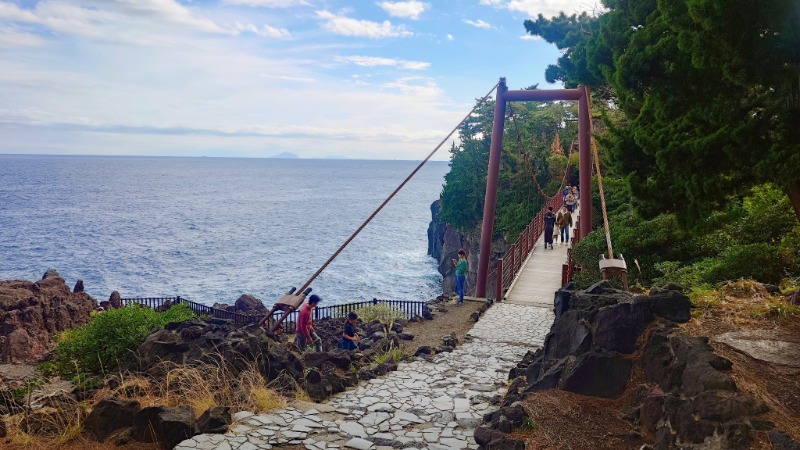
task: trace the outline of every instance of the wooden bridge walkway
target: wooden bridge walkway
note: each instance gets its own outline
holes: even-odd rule
[[[544,235],[537,240],[534,248],[531,252],[506,293],[503,302],[513,304],[537,306],[553,308],[554,293],[562,287],[562,266],[568,259],[567,251],[571,243],[560,244],[554,240],[553,250],[544,248]],[[577,223],[579,209],[575,208],[573,215],[573,224]],[[570,239],[574,236],[576,230],[574,225],[570,231]]]

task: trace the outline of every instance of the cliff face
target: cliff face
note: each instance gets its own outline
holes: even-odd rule
[[[432,220],[428,228],[428,254],[438,261],[438,271],[443,276],[442,285],[442,293],[446,295],[456,292],[455,269],[451,260],[458,258],[458,251],[462,249],[466,252],[469,266],[469,271],[467,275],[466,291],[469,292],[476,285],[480,244],[480,233],[479,229],[473,235],[467,234],[444,223],[439,216],[441,208],[441,200],[436,200],[431,205]],[[494,280],[490,278],[487,291],[489,297],[494,297]],[[505,251],[504,243],[493,243],[493,253],[499,250]],[[489,270],[490,274],[494,268],[495,259],[493,255]]]
[[[0,281],[0,363],[18,363],[33,362],[39,359],[51,350],[53,343],[53,337],[56,333],[85,324],[90,320],[90,313],[97,308],[97,301],[82,291],[82,281],[76,287],[75,292],[71,292],[64,279],[55,270],[48,270],[42,280],[35,282],[15,280]]]

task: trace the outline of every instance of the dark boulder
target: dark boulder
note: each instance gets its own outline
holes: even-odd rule
[[[117,309],[123,307],[120,293],[117,291],[112,291],[112,293],[111,293],[108,301],[111,307]]]
[[[420,346],[416,351],[414,355],[416,356],[425,355],[430,355],[435,353],[435,351],[429,346]]]
[[[769,439],[773,450],[800,450],[800,443],[796,442],[788,433],[782,432],[774,431],[769,433]]]
[[[231,413],[229,407],[216,406],[218,407],[213,407],[204,412],[197,420],[196,427],[199,433],[213,433],[217,434],[226,433],[228,428],[232,421]]]
[[[233,309],[244,314],[258,314],[262,315],[267,313],[267,309],[264,305],[262,301],[249,294],[244,294],[235,301]]]
[[[624,392],[632,365],[631,361],[623,358],[615,353],[605,352],[601,353],[594,352],[581,355],[576,361],[573,367],[563,375],[562,388],[565,390],[585,395],[608,398],[616,398]]]
[[[77,280],[75,285],[73,289],[73,293],[79,293],[84,292],[84,284],[83,280],[79,280],[81,279]]]
[[[690,300],[682,291],[674,289],[656,289],[651,290],[648,296],[643,298],[642,301],[646,302],[653,314],[660,317],[673,322],[683,323],[689,321],[691,317],[691,311],[692,305]]]
[[[340,349],[337,349],[326,352],[308,352],[303,354],[303,362],[306,367],[314,367],[314,368],[322,366],[324,363],[329,362],[341,370],[349,370],[351,363],[351,357],[347,350]]]
[[[621,303],[603,308],[598,311],[595,320],[596,327],[594,332],[593,347],[597,349],[603,349],[628,354],[635,352],[637,340],[647,325],[653,320],[653,316],[648,307],[640,302]]]
[[[139,402],[134,400],[125,400],[114,397],[107,397],[98,402],[86,418],[84,425],[84,429],[96,437],[98,441],[103,442],[112,434],[119,429],[131,427],[133,424],[133,417],[141,408]]]
[[[195,434],[195,419],[190,407],[181,407],[177,408],[164,406],[153,406],[142,409],[133,416],[133,437],[140,442],[155,442],[165,449],[171,449],[182,441],[191,437]]]

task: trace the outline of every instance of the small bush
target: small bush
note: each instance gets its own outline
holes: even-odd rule
[[[783,278],[785,267],[783,259],[783,254],[780,248],[762,243],[731,246],[723,251],[718,258],[711,258],[704,261],[707,266],[703,269],[703,281],[710,283],[716,283],[727,280],[734,280],[742,278],[751,278],[761,282],[777,284]]]
[[[376,366],[384,363],[389,362],[396,364],[402,359],[403,354],[402,349],[398,348],[393,348],[377,355],[373,358],[373,362]]]
[[[356,310],[356,312],[361,320],[366,323],[377,320],[385,324],[390,324],[398,320],[404,319],[406,317],[404,312],[397,308],[393,308],[383,304],[376,304],[363,307]]]
[[[93,315],[93,319],[82,327],[66,331],[58,335],[53,362],[56,372],[62,376],[72,376],[89,373],[102,374],[115,369],[128,354],[144,341],[148,334],[155,329],[168,323],[188,320],[195,316],[188,305],[179,304],[162,313],[158,313],[148,308],[133,306],[110,310],[103,313]]]

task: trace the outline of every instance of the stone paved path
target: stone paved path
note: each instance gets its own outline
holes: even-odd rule
[[[554,319],[549,308],[500,303],[491,307],[468,334],[465,343],[452,352],[435,355],[429,361],[421,360],[400,364],[398,370],[378,379],[369,380],[305,411],[292,407],[257,415],[247,412],[236,413],[236,421],[230,432],[224,435],[198,435],[177,445],[175,450],[246,450],[267,449],[293,444],[313,450],[344,448],[381,450],[395,447],[438,450],[478,448],[472,437],[473,430],[482,423],[482,415],[497,408],[489,404],[492,396],[505,393],[508,372],[528,350],[541,345]]]

